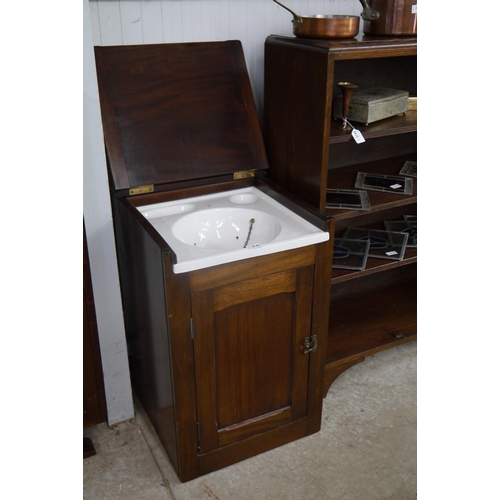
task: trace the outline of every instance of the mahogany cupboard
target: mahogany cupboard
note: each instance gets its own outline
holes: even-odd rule
[[[386,222],[417,213],[417,178],[413,178],[413,191],[408,195],[369,191],[371,209],[362,211],[349,209],[326,209],[326,188],[354,190],[357,172],[397,175],[406,161],[417,161],[417,110],[409,110],[404,116],[396,116],[368,125],[354,124],[364,137],[366,142],[357,145],[350,133],[339,129],[340,121],[332,119],[333,99],[341,94],[337,82],[351,82],[363,89],[382,87],[408,91],[411,97],[417,95],[417,37],[376,37],[359,35],[355,38],[342,40],[310,40],[272,35],[265,42],[264,138],[269,159],[271,178],[309,203],[333,217],[336,238],[341,236],[347,227],[384,230]],[[330,313],[328,343],[324,385],[325,396],[334,379],[348,368],[362,361],[366,356],[416,338],[417,249],[407,247],[402,260],[385,260],[369,257],[364,270],[331,269]]]
[[[318,431],[321,423],[323,375],[327,344],[329,275],[332,247],[330,219],[266,178],[267,161],[241,45],[238,41],[109,47],[96,47],[95,52],[112,198],[124,316],[133,386],[182,482]],[[192,209],[193,204],[182,201],[252,187],[300,217],[322,235],[322,241],[266,254],[258,246],[250,257],[177,273],[181,255],[143,212],[146,207],[177,203],[176,210]]]

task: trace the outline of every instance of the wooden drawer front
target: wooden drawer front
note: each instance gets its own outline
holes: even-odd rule
[[[313,266],[306,267],[231,284],[213,289],[192,293],[193,318],[195,327],[194,342],[200,453],[208,452],[305,417],[306,413],[309,356],[302,352],[303,339],[309,335],[311,326],[311,300],[313,277]]]

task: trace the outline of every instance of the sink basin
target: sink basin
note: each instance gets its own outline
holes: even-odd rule
[[[173,271],[176,274],[306,246],[329,240],[329,234],[321,230],[258,189],[253,186],[236,190],[225,191],[209,195],[139,207],[138,209],[164,239],[176,255]]]
[[[260,211],[242,208],[221,207],[192,213],[181,218],[172,226],[173,235],[183,243],[200,248],[228,250],[233,250],[254,247],[271,242],[279,235],[281,227],[276,219]]]

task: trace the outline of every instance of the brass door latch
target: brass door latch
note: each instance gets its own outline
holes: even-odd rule
[[[306,354],[310,352],[315,352],[317,349],[317,335],[314,335],[310,337],[306,337],[304,340],[302,350],[303,348],[303,353]]]

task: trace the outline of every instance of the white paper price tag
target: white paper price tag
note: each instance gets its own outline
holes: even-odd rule
[[[393,189],[398,189],[402,187],[402,185],[397,183],[390,186]]]
[[[397,252],[395,251],[389,251],[385,253],[387,254],[385,255],[390,256],[397,255]]]
[[[411,12],[412,14],[416,14],[417,12],[417,4],[413,5],[412,4]]]
[[[353,128],[351,134],[356,142],[357,143],[359,144],[365,142],[365,140],[363,136],[359,130]]]

